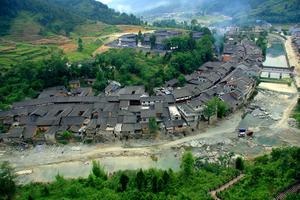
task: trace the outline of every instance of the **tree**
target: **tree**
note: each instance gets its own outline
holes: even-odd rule
[[[170,181],[170,176],[168,172],[166,171],[165,170],[162,177],[164,184],[164,185],[168,185]]]
[[[192,19],[191,22],[191,24],[193,27],[198,25],[198,23],[197,19]]]
[[[83,42],[81,38],[78,38],[78,46],[77,50],[80,52],[84,51],[83,50]]]
[[[204,111],[204,115],[208,120],[208,122],[210,122],[210,118],[215,115],[217,114],[217,117],[221,118],[225,116],[226,115],[228,111],[228,107],[225,102],[216,97],[214,97],[214,98],[207,102]]]
[[[188,177],[192,175],[194,171],[194,158],[191,152],[190,151],[186,151],[188,152],[185,152],[182,158],[182,161],[180,167],[184,175]]]
[[[63,139],[70,140],[72,138],[73,134],[72,133],[68,131],[64,131],[62,134]]]
[[[183,74],[179,74],[181,75],[178,77],[179,86],[182,86],[180,87],[184,86],[185,82],[186,84],[186,80]]]
[[[151,181],[152,191],[153,193],[157,193],[158,191],[158,179],[156,174],[154,174]]]
[[[121,187],[121,191],[124,192],[126,190],[128,182],[129,182],[129,178],[126,174],[122,173],[120,177],[120,182],[119,180]]]
[[[149,119],[149,130],[151,134],[153,134],[157,133],[158,129],[159,129],[156,119],[152,117],[152,118]]]
[[[158,181],[158,188],[157,186],[158,192],[159,192],[163,191],[165,187],[164,182],[162,178],[159,178]]]
[[[209,124],[210,122],[210,118],[216,114],[217,110],[217,104],[216,104],[214,99],[213,99],[209,101],[208,101],[205,106],[203,113],[206,118],[207,118],[208,122]]]
[[[262,32],[264,33],[261,33],[256,42],[256,45],[261,48],[264,58],[266,56],[267,46],[268,43],[267,40],[268,33],[266,32]]]
[[[100,72],[97,72],[96,81],[93,86],[94,89],[99,92],[103,91],[105,89],[107,85],[107,80],[104,76],[104,74],[102,70],[98,71]]]
[[[48,186],[45,185],[42,190],[42,192],[41,192],[44,197],[45,197],[49,196],[50,192]]]
[[[99,162],[95,161],[93,161],[92,164],[93,164],[92,169],[93,176],[94,175],[98,178],[100,178],[104,180],[107,180],[107,176],[105,172],[103,167],[101,166]]]
[[[137,173],[136,178],[136,184],[139,191],[142,191],[144,187],[145,183],[145,175],[142,169],[139,169],[141,170]]]
[[[15,180],[16,177],[11,166],[10,166],[8,162],[2,162],[0,166],[0,199],[8,199],[8,200],[12,199],[16,191],[16,187]]]
[[[240,170],[241,171],[245,170],[244,169],[244,162],[242,158],[240,157],[239,156],[236,160],[235,165],[236,169]]]
[[[142,30],[139,30],[138,35],[138,41],[143,42],[144,38],[143,39],[143,35],[141,31]]]
[[[153,33],[150,37],[150,43],[151,49],[154,49],[156,45],[156,37]]]
[[[220,118],[222,118],[227,114],[229,109],[228,108],[227,104],[219,99],[217,101],[217,116]]]

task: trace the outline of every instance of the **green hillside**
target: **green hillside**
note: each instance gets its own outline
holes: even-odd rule
[[[275,23],[296,23],[300,22],[300,0],[272,0],[262,1],[254,0],[250,0],[250,4],[252,9],[249,15],[247,15],[251,17],[249,18],[259,18]]]
[[[74,30],[76,26],[84,24],[89,20],[96,21],[101,21],[110,24],[141,24],[140,20],[134,16],[116,12],[100,2],[92,0],[0,0],[0,35],[5,35],[9,34],[13,21],[24,11],[30,14],[36,23],[42,27],[39,33],[44,34],[48,33],[49,31],[54,33],[67,35]]]

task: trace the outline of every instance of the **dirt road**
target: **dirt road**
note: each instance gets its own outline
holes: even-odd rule
[[[296,82],[298,88],[300,88],[300,66],[299,59],[294,50],[292,44],[292,38],[291,36],[287,36],[287,39],[285,43],[285,47],[288,57],[290,65],[291,66],[295,66],[295,70],[297,75],[295,78]]]

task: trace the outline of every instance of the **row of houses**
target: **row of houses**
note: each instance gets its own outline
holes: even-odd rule
[[[127,34],[122,36],[116,41],[111,44],[112,46],[117,47],[138,48],[138,47],[142,48],[146,48],[150,49],[151,45],[151,37],[155,35],[155,44],[153,49],[162,51],[167,49],[166,48],[164,41],[168,39],[173,37],[180,36],[184,33],[180,31],[168,30],[157,30],[152,33],[144,33],[140,42],[138,39],[138,35],[136,34]],[[193,33],[192,31],[192,35],[195,40],[201,39],[203,37],[203,33],[194,31]]]
[[[184,87],[176,87],[177,80],[173,80],[166,83],[165,87],[157,88],[155,96],[149,96],[143,86],[130,86],[122,88],[118,82],[112,80],[101,96],[94,96],[79,86],[77,81],[70,82],[70,90],[60,87],[50,88],[42,92],[38,98],[14,103],[9,111],[0,112],[0,121],[9,131],[5,134],[0,134],[0,140],[11,143],[53,143],[62,138],[65,131],[73,133],[74,137],[82,141],[96,141],[101,142],[144,137],[149,131],[149,125],[150,119],[155,119],[159,126],[161,132],[168,134],[184,133],[187,129],[196,127],[200,121],[204,119],[203,112],[208,101],[215,97],[223,101],[234,111],[248,100],[255,88],[256,83],[255,78],[259,76],[261,69],[262,52],[254,44],[247,40],[243,40],[236,44],[238,51],[232,55],[229,62],[209,62],[200,67],[193,73],[185,76],[187,82]]]

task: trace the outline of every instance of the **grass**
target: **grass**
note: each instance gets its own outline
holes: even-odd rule
[[[102,40],[97,39],[93,39],[87,38],[89,39],[83,38],[83,51],[80,52],[76,50],[75,51],[67,52],[66,53],[67,58],[72,62],[74,62],[86,59],[92,58],[92,56],[93,52],[103,44]],[[73,41],[74,43],[78,41]]]
[[[40,30],[41,32],[42,26],[37,23],[37,19],[38,17],[37,15],[33,15],[27,12],[20,12],[20,14],[15,18],[11,24],[11,25],[9,33],[10,33],[8,37],[6,38],[12,39],[18,41],[31,41],[29,40],[40,38],[39,34]]]
[[[4,68],[8,68],[12,65],[13,65],[26,61],[39,60],[43,59],[47,57],[51,54],[51,52],[58,50],[58,49],[50,45],[49,46],[41,45],[33,45],[26,43],[17,43],[14,49],[9,50],[5,51],[1,51],[1,48],[0,51],[0,57],[1,55],[0,62],[0,66]]]
[[[298,124],[300,129],[300,101],[299,99],[296,107],[294,110],[292,117],[298,122]]]
[[[71,35],[71,37],[87,36],[90,37],[98,37],[111,34],[112,33],[118,32],[121,30],[115,26],[112,25],[108,25],[101,22],[89,22],[89,23],[82,25],[76,27],[74,31]]]
[[[273,83],[282,84],[286,84],[290,86],[292,83],[292,79],[288,78],[290,79],[279,79],[265,78],[260,78],[261,83],[262,82]]]

